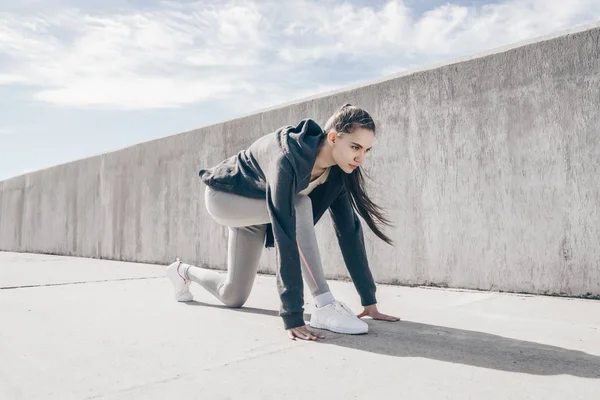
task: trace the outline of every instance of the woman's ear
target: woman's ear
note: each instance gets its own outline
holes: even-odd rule
[[[335,142],[337,138],[337,134],[335,131],[331,131],[327,133],[327,140],[330,145],[335,145]]]

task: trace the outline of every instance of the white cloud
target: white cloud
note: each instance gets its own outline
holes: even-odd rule
[[[12,136],[16,134],[16,131],[12,129],[8,128],[0,128],[0,137],[5,136]]]
[[[76,10],[61,11],[54,15],[24,19],[5,17],[0,19],[0,51],[13,60],[12,66],[0,73],[0,84],[18,83],[38,86],[42,89],[33,96],[39,100],[60,105],[77,106],[113,106],[124,108],[172,107],[224,95],[233,90],[244,90],[247,86],[243,75],[234,73],[234,68],[244,68],[256,64],[261,45],[257,26],[260,16],[252,6],[231,4],[219,9],[180,10],[168,8],[153,12],[132,13],[125,15],[88,15]]]
[[[286,29],[284,38],[288,38],[279,54],[284,60],[294,63],[312,62],[321,59],[330,59],[342,56],[354,59],[359,59],[367,56],[382,55],[391,49],[404,49],[409,45],[411,24],[410,11],[401,1],[389,1],[381,10],[375,10],[371,8],[353,6],[345,3],[331,7],[315,1],[304,0],[295,12],[290,6],[288,12],[296,17]],[[306,39],[297,41],[298,36]]]
[[[152,10],[90,14],[78,9],[62,9],[50,14],[24,17],[9,13],[0,13],[0,57],[9,61],[0,65],[0,85],[30,85],[38,89],[33,95],[38,101],[73,107],[153,108],[174,107],[220,97],[237,98],[244,97],[258,105],[287,100],[335,85],[330,78],[353,62],[376,76],[392,73],[416,64],[480,51],[598,19],[600,15],[600,2],[596,0],[574,0],[570,1],[526,0],[511,1],[474,8],[449,3],[431,10],[417,18],[401,0],[391,0],[379,8],[313,0],[277,1],[248,1],[209,4],[164,2]],[[314,70],[315,62],[329,62],[329,70]]]
[[[332,9],[315,1],[305,1],[300,16],[302,20],[295,23],[303,29],[290,29],[290,33],[297,35],[309,35],[311,39],[298,44],[287,45],[280,51],[282,58],[291,61],[300,54],[300,60],[307,62],[341,56],[351,59],[369,57],[380,58],[401,57],[408,55],[429,58],[435,56],[471,53],[519,41],[583,23],[597,21],[600,17],[600,0],[574,0],[568,3],[557,0],[516,0],[476,7],[469,7],[448,3],[428,11],[416,20],[403,2],[390,0],[380,11],[343,4]],[[322,17],[311,18],[314,14]]]
[[[425,14],[421,20],[414,24],[414,51],[422,53],[443,54],[471,53],[500,46],[549,33],[583,23],[596,21],[600,16],[600,3],[596,0],[573,0],[567,4],[561,1],[525,0],[517,0],[496,4],[487,5],[480,8],[470,8],[449,4],[435,9]]]

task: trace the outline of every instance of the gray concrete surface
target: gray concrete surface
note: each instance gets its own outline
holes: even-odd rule
[[[308,117],[321,123],[346,101],[371,111],[380,127],[374,150],[367,163],[371,177],[370,188],[375,199],[386,208],[397,227],[388,231],[397,244],[393,249],[367,232],[368,253],[377,282],[600,297],[600,185],[600,24],[430,68],[412,71],[386,79],[304,100],[185,133],[43,170],[0,182],[0,250],[68,255],[139,262],[164,263],[178,256],[222,270],[225,262],[226,230],[213,222],[205,211],[198,169],[215,164],[244,148],[261,135]],[[347,277],[328,216],[317,228],[327,277]],[[274,251],[267,251],[262,262],[262,272],[274,272]]]
[[[43,399],[301,399],[311,398],[370,399],[562,399],[596,399],[600,390],[600,301],[460,290],[379,285],[378,290],[380,311],[400,316],[403,321],[392,323],[369,320],[369,335],[348,336],[324,332],[327,338],[318,342],[293,342],[286,337],[277,313],[278,300],[273,276],[260,276],[244,309],[226,309],[201,288],[193,286],[194,304],[175,303],[162,266],[43,255],[0,253],[0,400]],[[332,292],[359,312],[358,296],[349,282],[332,281]],[[308,301],[306,320],[310,319],[310,305]]]

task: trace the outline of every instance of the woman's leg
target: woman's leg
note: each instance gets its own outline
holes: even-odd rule
[[[229,227],[228,246],[227,274],[219,273],[213,270],[191,266],[183,265],[183,276],[188,279],[199,284],[229,307],[241,307],[246,301],[250,294],[258,268],[264,242],[266,230],[266,225],[254,225],[245,227]]]
[[[223,274],[213,270],[182,264],[180,268],[183,277],[199,284],[216,297],[224,304],[230,307],[241,307],[245,302],[250,294],[258,268],[266,233],[266,224],[270,220],[263,200],[249,198],[229,193],[221,192],[207,187],[205,194],[205,203],[208,213],[219,223],[229,228],[228,240],[227,273]]]
[[[201,285],[225,304],[232,307],[241,307],[249,296],[257,272],[265,237],[266,225],[270,220],[265,201],[261,199],[252,199],[207,188],[205,194],[205,201],[208,212],[218,223],[229,227],[227,276],[212,270],[184,264],[180,265],[180,273],[185,279],[189,279]],[[295,202],[297,229],[296,233],[303,277],[318,306],[321,307],[334,301],[323,272],[313,224],[312,206],[310,198],[304,195],[296,195]]]

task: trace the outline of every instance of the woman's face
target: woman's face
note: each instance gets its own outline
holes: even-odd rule
[[[334,140],[332,148],[332,156],[337,165],[345,172],[349,174],[353,172],[357,167],[362,165],[366,159],[367,153],[371,151],[372,146],[375,136],[373,131],[362,128],[359,128],[348,134],[335,135],[331,132],[328,140]]]

